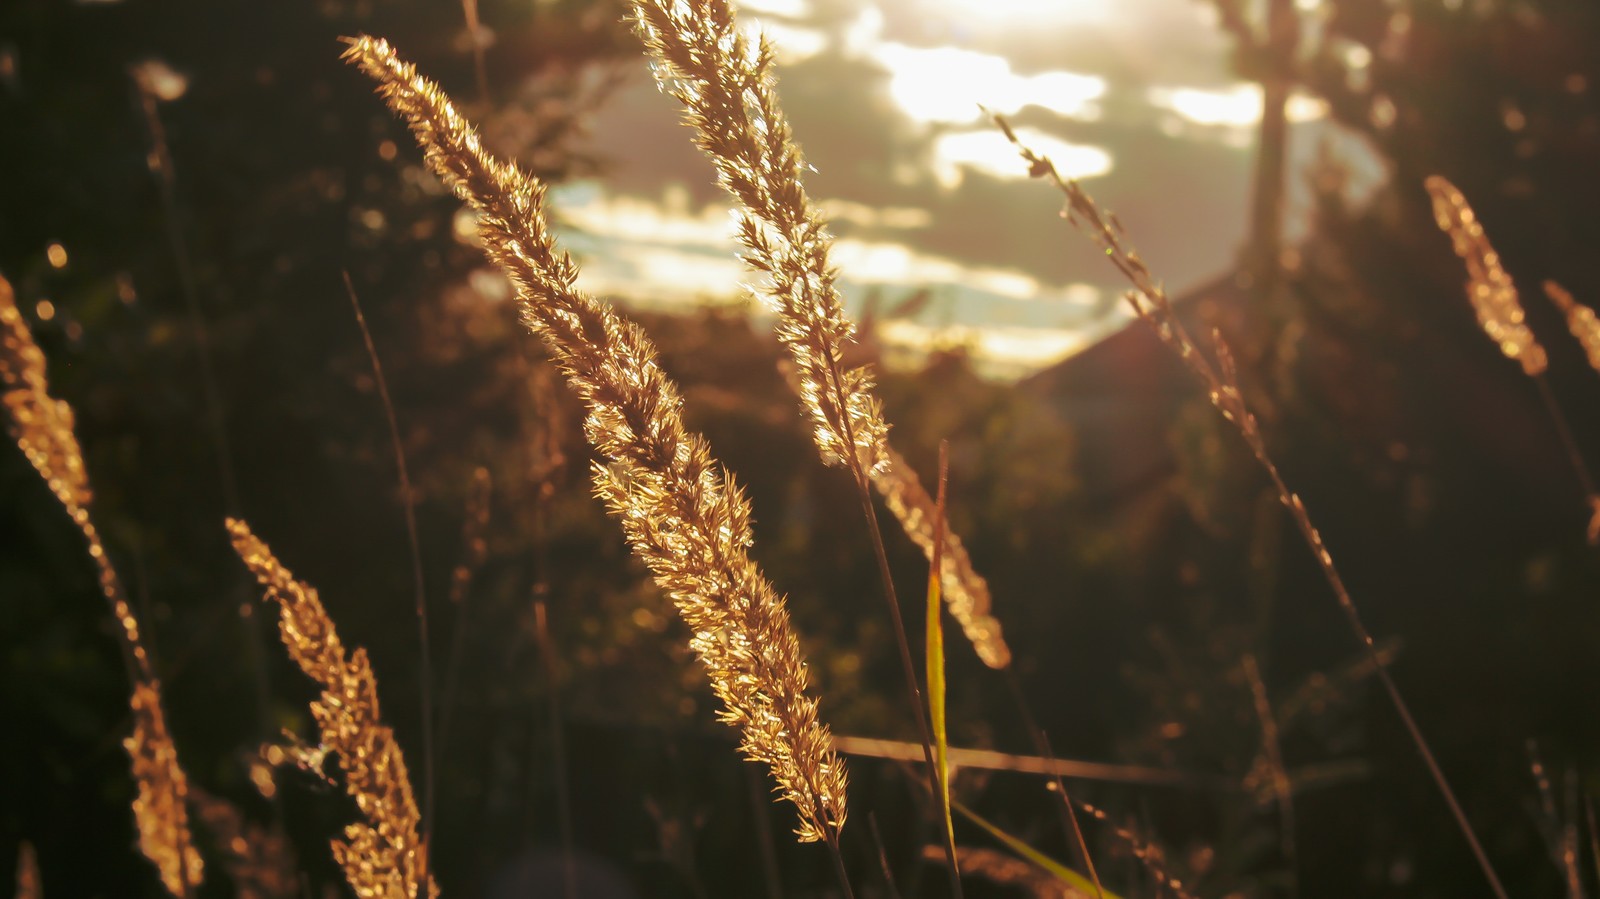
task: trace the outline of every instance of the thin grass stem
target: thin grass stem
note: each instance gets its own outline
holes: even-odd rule
[[[151,142],[148,163],[157,176],[166,235],[174,259],[187,316],[195,344],[200,376],[200,384],[208,436],[212,445],[223,495],[226,515],[238,515],[240,503],[238,485],[206,320],[201,307],[193,260],[178,217],[175,167],[157,105],[157,97],[141,73],[136,70],[134,76],[140,104]]]
[[[1355,637],[1374,665],[1376,673],[1491,888],[1498,899],[1508,899],[1503,886],[1457,798],[1391,675],[1387,671],[1333,560],[1299,496],[1289,489],[1268,451],[1254,416],[1243,401],[1232,356],[1218,332],[1213,337],[1221,374],[1207,361],[1174,313],[1167,295],[1132,246],[1114,216],[1105,215],[1075,180],[1062,177],[1051,161],[1022,144],[1003,116],[992,117],[1028,164],[1030,176],[1048,178],[1068,199],[1063,216],[1084,230],[1135,289],[1125,296],[1137,316],[1153,328],[1157,336],[1202,383],[1212,404],[1237,430],[1266,474],[1324,575]],[[1526,369],[1542,360],[1542,352],[1530,339],[1519,355]]]
[[[1568,419],[1558,402],[1546,376],[1542,372],[1533,378],[1537,385],[1543,402],[1549,412],[1558,433],[1559,439],[1587,498],[1597,497],[1596,483],[1578,447]]]
[[[900,899],[900,894],[894,879],[886,848],[874,812],[868,811],[869,830],[872,836],[885,886],[889,899]]]
[[[341,275],[373,370],[376,385],[385,415],[400,482],[403,515],[409,546],[418,628],[420,660],[420,697],[423,757],[423,783],[421,837],[424,845],[428,845],[431,836],[434,807],[434,752],[431,650],[422,559],[415,512],[415,499],[395,410],[372,335],[365,319],[359,299],[347,270]]]
[[[1070,835],[1095,887],[1097,899],[1104,899],[1104,892],[1073,803],[1060,772],[1056,770],[1051,772],[1052,782],[1061,799],[1058,809],[1064,834]],[[1014,668],[1008,665],[1003,671],[1009,692],[1039,757],[1054,762],[1055,757],[1047,734],[1037,722],[1029,707]]]
[[[783,899],[782,885],[768,813],[766,799],[757,769],[748,765],[741,765],[745,778],[756,842],[761,864],[763,879],[768,899]]]
[[[839,835],[836,831],[828,834],[826,841],[833,864],[835,875],[837,879],[844,899],[855,899],[854,893],[844,861],[839,840]]]
[[[1266,686],[1254,655],[1246,654],[1242,660],[1242,666],[1251,692],[1253,704],[1262,732],[1262,747],[1267,761],[1279,819],[1281,848],[1290,873],[1289,896],[1293,899],[1299,895],[1298,860],[1295,819],[1291,785],[1285,768],[1278,727]]]
[[[552,745],[551,761],[563,855],[563,886],[565,899],[577,899],[577,884],[576,861],[570,790],[568,782],[564,727],[560,702],[559,671],[556,661],[554,641],[550,637],[546,604],[541,597],[534,604],[536,638],[545,670],[549,695],[547,706]]]

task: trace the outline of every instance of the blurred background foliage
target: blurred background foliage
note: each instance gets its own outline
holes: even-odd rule
[[[340,66],[333,35],[383,33],[458,94],[495,149],[553,180],[605,170],[582,122],[638,54],[612,0],[482,4],[499,41],[480,96],[460,7],[442,2],[88,4],[17,0],[0,8],[0,261],[51,360],[53,390],[75,406],[102,529],[143,613],[183,761],[198,784],[287,836],[299,861],[295,892],[331,895],[344,888],[325,847],[349,811],[317,775],[286,769],[270,801],[250,781],[258,746],[306,731],[307,682],[290,668],[220,521],[242,513],[297,573],[320,589],[346,640],[369,647],[389,718],[420,772],[417,644],[400,495],[382,409],[339,274],[349,271],[384,361],[415,485],[441,700],[434,865],[448,895],[556,896],[566,802],[585,896],[762,895],[770,850],[789,895],[817,895],[828,874],[733,752],[674,617],[590,496],[578,413],[443,192],[365,82]],[[1600,201],[1600,9],[1587,0],[1325,0],[1292,57],[1238,56],[1246,78],[1272,65],[1374,145],[1391,179],[1365,204],[1348,202],[1337,158],[1309,173],[1318,201],[1311,235],[1282,253],[1272,290],[1230,274],[1183,301],[1185,317],[1228,333],[1283,469],[1305,497],[1500,871],[1518,896],[1561,893],[1525,742],[1592,795],[1599,761],[1600,607],[1581,494],[1532,385],[1475,330],[1447,242],[1433,227],[1421,178],[1444,173],[1473,200],[1552,354],[1551,381],[1589,455],[1600,462],[1600,384],[1536,287],[1547,276],[1594,300]],[[1164,865],[1202,896],[1484,895],[1480,878],[1384,697],[1375,694],[1327,588],[1241,444],[1149,334],[1136,327],[1016,386],[981,380],[958,350],[881,378],[896,445],[926,474],[950,440],[951,521],[992,583],[1024,692],[1061,756],[1154,765],[1193,775],[1186,788],[1081,782],[1073,790],[1160,848]],[[125,684],[82,541],[14,447],[0,456],[0,876],[33,844],[48,897],[157,895],[160,886],[132,847]],[[685,390],[688,416],[752,496],[757,557],[790,599],[829,722],[839,734],[914,738],[850,485],[818,463],[765,331],[726,302],[688,316],[638,313]],[[864,895],[881,895],[867,813],[875,817],[905,895],[938,895],[943,879],[920,871],[921,802],[894,764],[855,760],[848,854]],[[951,638],[952,742],[1031,752],[1007,686]],[[1062,858],[1070,854],[1037,778],[962,772],[957,792],[987,816]],[[1295,787],[1296,858],[1284,850],[1248,667],[1259,665]],[[492,480],[486,555],[459,604],[448,599],[477,468]],[[1095,823],[1088,832],[1103,874],[1127,896],[1158,895],[1120,837]],[[222,412],[222,453],[209,420],[191,301],[199,303]],[[906,596],[925,574],[913,547],[888,535]],[[215,864],[205,895],[246,894]],[[1355,80],[1336,60],[1355,47],[1372,61]],[[182,72],[181,100],[144,105]]]

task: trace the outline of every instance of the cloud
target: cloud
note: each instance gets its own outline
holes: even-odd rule
[[[949,190],[960,186],[966,170],[973,170],[996,178],[1022,180],[1028,179],[1027,168],[1016,148],[995,128],[985,130],[945,133],[935,138],[932,147],[932,174],[941,187]],[[1034,128],[1023,127],[1015,129],[1020,140],[1036,152],[1049,157],[1063,176],[1081,180],[1109,174],[1114,162],[1109,152],[1101,147],[1072,143]]]
[[[810,19],[815,12],[809,0],[742,0],[739,4],[740,12],[756,17],[779,16],[791,19],[802,20]]]
[[[1212,128],[1251,129],[1261,121],[1262,91],[1260,84],[1241,82],[1223,90],[1188,87],[1153,87],[1148,92],[1147,97],[1152,106],[1173,113],[1188,124]],[[1326,105],[1320,100],[1298,93],[1290,97],[1286,113],[1291,122],[1315,121],[1327,115]]]
[[[874,230],[914,230],[928,227],[933,221],[932,214],[926,209],[918,207],[877,207],[838,198],[829,198],[818,201],[818,205],[826,218],[831,222],[844,222],[860,228]]]
[[[1115,326],[1108,323],[1080,328],[1058,328],[995,326],[929,326],[910,321],[890,320],[878,324],[878,336],[885,346],[889,362],[913,363],[936,350],[964,349],[978,371],[992,378],[1013,380],[1058,362],[1098,339]]]
[[[777,60],[780,65],[793,65],[819,55],[826,49],[829,39],[827,33],[817,28],[791,24],[774,17],[760,15],[744,19],[743,26],[753,46],[761,34],[765,35],[777,50]]]
[[[1008,115],[1030,105],[1047,108],[1064,117],[1091,120],[1098,118],[1099,106],[1094,102],[1104,95],[1107,83],[1100,77],[1064,71],[1050,71],[1032,75],[1014,74],[1008,61],[1000,56],[954,47],[916,47],[893,42],[882,42],[870,47],[867,54],[890,75],[889,95],[901,112],[918,123],[966,124],[983,119],[979,104]]]

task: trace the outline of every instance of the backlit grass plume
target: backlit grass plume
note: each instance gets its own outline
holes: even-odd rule
[[[420,818],[403,755],[391,728],[381,723],[376,681],[364,648],[347,653],[315,589],[297,580],[242,520],[227,519],[227,527],[235,550],[280,610],[280,636],[292,660],[323,688],[321,698],[309,706],[319,731],[320,749],[336,753],[346,791],[355,801],[364,820],[345,827],[345,839],[332,841],[333,854],[356,895],[364,899],[431,899],[438,893],[427,868],[427,848],[418,836]]]
[[[187,809],[188,783],[164,717],[159,684],[140,636],[139,624],[88,510],[91,494],[69,404],[49,394],[45,360],[18,308],[11,285],[0,277],[0,401],[7,413],[9,434],[67,512],[86,540],[101,591],[118,625],[117,634],[132,685],[130,697],[133,731],[122,743],[129,756],[138,794],[132,804],[141,852],[156,866],[164,887],[174,896],[186,896],[203,881],[203,862],[193,844]]]
[[[1467,292],[1481,327],[1507,357],[1519,362],[1527,375],[1534,380],[1582,486],[1590,512],[1587,535],[1590,546],[1600,544],[1600,492],[1573,438],[1569,424],[1544,375],[1548,365],[1547,354],[1529,327],[1515,285],[1487,237],[1480,221],[1462,193],[1444,177],[1436,175],[1426,178],[1424,185],[1432,200],[1436,223],[1450,238],[1455,251],[1468,270]],[[1575,319],[1573,310],[1563,306],[1574,333],[1589,351],[1582,323]],[[1552,300],[1561,306],[1561,297],[1547,288]]]
[[[1600,317],[1588,306],[1577,302],[1566,289],[1556,282],[1546,280],[1543,285],[1546,294],[1564,315],[1570,332],[1583,348],[1589,364],[1596,372],[1600,372]],[[1600,545],[1600,493],[1596,492],[1592,479],[1562,416],[1545,390],[1545,394],[1555,415],[1570,454],[1588,493],[1590,517],[1586,533],[1590,546]]]
[[[1542,284],[1547,296],[1564,315],[1569,330],[1584,350],[1590,366],[1600,373],[1600,320],[1592,308],[1577,302],[1567,290],[1556,282],[1547,280]]]
[[[887,431],[868,368],[845,368],[842,354],[856,327],[844,312],[829,259],[832,239],[802,184],[805,165],[776,94],[773,49],[764,36],[752,48],[728,0],[634,0],[634,16],[662,87],[684,104],[686,121],[696,130],[696,144],[710,156],[720,180],[737,204],[738,237],[746,264],[766,276],[761,288],[777,315],[777,336],[790,352],[797,370],[796,386],[813,427],[816,442],[825,463],[846,465],[859,480],[871,480],[907,534],[932,562],[931,512],[933,503],[908,463],[888,446]],[[948,607],[986,664],[999,669],[1009,664],[1010,654],[997,620],[989,613],[990,596],[986,582],[974,569],[957,535],[947,531],[943,567],[950,579],[945,597]]]
[[[365,37],[352,40],[345,57],[380,83],[380,92],[416,135],[434,172],[477,213],[479,233],[489,254],[517,287],[528,326],[542,337],[588,410],[585,433],[603,460],[594,467],[597,491],[621,522],[632,547],[676,605],[693,634],[691,644],[705,666],[721,706],[720,719],[742,728],[741,751],[751,759],[767,763],[783,795],[797,806],[801,841],[825,840],[834,848],[846,815],[844,766],[835,754],[829,730],[818,721],[816,701],[807,695],[807,672],[783,600],[747,555],[751,539],[748,502],[711,456],[704,439],[684,428],[679,392],[658,366],[656,350],[642,330],[574,288],[576,266],[553,242],[543,210],[544,184],[486,154],[474,129],[462,119],[439,88],[397,57],[386,41]]]
[[[737,201],[738,236],[747,264],[768,276],[761,289],[778,315],[777,337],[789,350],[799,370],[803,403],[813,423],[815,439],[825,462],[848,466],[859,476],[885,465],[886,429],[867,368],[845,368],[842,352],[855,327],[845,315],[829,261],[831,241],[802,184],[803,161],[777,97],[773,75],[774,49],[763,36],[755,48],[740,30],[728,0],[635,0],[634,16],[663,87],[684,104],[686,120],[696,129],[696,144],[711,157],[721,183]]]
[[[1431,198],[1436,222],[1449,236],[1454,250],[1467,266],[1468,274],[1467,293],[1481,327],[1508,358],[1518,361],[1529,376],[1541,375],[1547,367],[1547,355],[1526,323],[1526,317],[1513,282],[1487,238],[1481,223],[1462,193],[1448,179],[1435,175],[1425,179],[1425,187]]]

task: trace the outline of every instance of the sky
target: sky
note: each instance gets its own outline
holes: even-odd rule
[[[1215,23],[1211,6],[1201,0],[750,0],[739,7],[747,27],[763,29],[779,49],[779,94],[806,160],[813,167],[805,186],[830,223],[842,294],[853,316],[874,303],[891,360],[913,361],[931,348],[965,346],[982,372],[1013,379],[1049,366],[1127,323],[1115,272],[1059,215],[1061,197],[1043,181],[1029,181],[1024,164],[977,104],[1008,115],[1021,137],[1120,217],[1147,262],[1175,294],[1228,272],[1244,241],[1260,94],[1229,72],[1230,40]],[[758,279],[737,260],[728,197],[717,187],[711,164],[692,144],[677,101],[659,90],[643,62],[590,126],[592,148],[608,162],[603,177],[563,184],[550,197],[564,240],[582,265],[581,285],[598,294],[655,308],[732,301]],[[1326,137],[1359,154],[1327,121],[1317,100],[1296,96],[1291,102],[1290,231],[1304,227],[1304,165]]]

